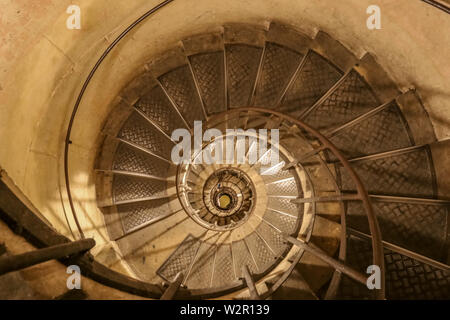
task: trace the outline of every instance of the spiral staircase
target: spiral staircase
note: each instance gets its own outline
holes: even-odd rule
[[[433,157],[433,147],[439,143],[418,89],[401,89],[371,54],[353,51],[325,32],[319,31],[312,37],[278,19],[264,24],[229,23],[181,38],[170,50],[152,57],[115,99],[107,114],[95,145],[94,178],[97,214],[102,216],[102,226],[107,232],[106,249],[110,244],[123,269],[108,265],[109,255],[99,249],[94,252],[96,234],[79,223],[80,193],[75,190],[69,166],[75,165],[76,134],[71,133],[83,95],[103,60],[132,29],[172,1],[168,0],[147,12],[114,40],[95,65],[83,86],[73,109],[66,136],[63,170],[69,211],[64,213],[70,230],[72,217],[79,236],[63,236],[22,197],[5,182],[4,173],[0,167],[0,220],[41,250],[13,256],[0,242],[0,285],[20,286],[4,274],[52,259],[80,267],[83,275],[111,289],[153,299],[272,299],[276,300],[363,299],[450,299],[449,202],[438,186],[437,172],[445,172],[445,159]],[[379,267],[378,288],[369,288],[368,281],[374,266]],[[180,128],[191,138],[180,141]],[[191,152],[179,151],[180,144],[191,147]],[[181,156],[184,161],[174,162],[174,156]]]
[[[448,202],[437,199],[435,170],[428,143],[435,140],[430,124],[419,115],[427,116],[414,89],[402,93],[369,53],[359,59],[341,44],[321,31],[313,40],[280,23],[272,22],[269,27],[241,24],[224,25],[222,32],[196,35],[181,41],[179,45],[146,65],[146,72],[138,76],[120,95],[119,102],[108,117],[102,133],[103,142],[96,161],[98,205],[103,211],[110,238],[118,244],[124,259],[139,279],[156,284],[178,282],[195,297],[271,298],[276,299],[368,299],[377,298],[399,299],[448,298],[450,294],[450,274],[448,264]],[[188,164],[175,165],[171,160],[171,152],[176,143],[170,135],[176,128],[185,128],[194,134],[194,121],[202,121],[203,129],[218,128],[234,153],[239,149],[246,150],[240,162],[216,163],[211,157],[212,149],[220,149],[205,141]],[[260,153],[246,134],[226,133],[227,129],[266,129],[268,146],[272,143],[271,129],[279,129],[279,143]],[[367,266],[378,263],[385,273],[385,289],[369,290],[365,284]],[[279,154],[278,162],[269,162],[275,149]],[[210,161],[196,164],[194,159],[208,156]],[[257,160],[251,164],[247,161],[250,156]],[[383,259],[374,264],[377,254]]]

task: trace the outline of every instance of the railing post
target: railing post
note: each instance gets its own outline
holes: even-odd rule
[[[10,272],[20,270],[49,260],[62,258],[87,251],[96,245],[94,239],[85,239],[71,242],[57,245],[17,255],[0,257],[0,275]]]
[[[253,300],[259,300],[261,299],[258,293],[252,276],[249,270],[247,265],[243,265],[242,268],[242,273],[244,277],[244,279],[246,283],[250,293],[250,299]]]
[[[345,274],[355,280],[365,285],[367,280],[366,276],[345,264],[333,258],[326,253],[321,249],[311,243],[308,244],[290,236],[284,236],[287,241],[300,248],[312,254],[318,258],[325,262],[337,270]]]
[[[182,283],[184,278],[183,273],[179,272],[175,277],[174,281],[173,281],[165,291],[161,297],[160,300],[172,300]]]

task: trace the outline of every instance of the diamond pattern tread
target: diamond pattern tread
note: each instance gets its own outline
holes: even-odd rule
[[[186,277],[189,267],[190,267],[196,256],[199,248],[202,242],[198,239],[189,234],[177,248],[161,266],[156,273],[164,279],[170,282],[172,281],[178,272],[183,272]]]
[[[231,108],[249,106],[250,101],[259,66],[259,64],[262,52],[262,48],[241,44],[230,44],[225,46],[226,50],[227,80],[229,105]]]
[[[170,159],[171,149],[171,142],[157,129],[141,116],[135,112],[133,112],[123,126],[118,135],[119,138],[132,143],[149,150],[149,151],[166,159]]]
[[[256,229],[256,230],[261,237],[266,241],[268,245],[273,251],[277,256],[282,256],[289,247],[290,249],[290,245],[287,244],[282,237],[281,234],[271,227],[266,223],[261,223]]]
[[[208,244],[207,242],[203,242],[200,247],[196,258],[194,264],[193,264],[186,282],[186,286],[191,289],[196,289],[209,288],[211,285],[212,274],[214,269],[214,261],[217,249],[215,245]]]
[[[258,274],[262,274],[266,272],[269,268],[273,266],[276,259],[276,256],[270,250],[261,238],[254,232],[245,238],[245,240],[248,246],[249,250],[254,258],[258,268]]]
[[[242,278],[242,269],[241,269],[243,265],[248,265],[249,269],[253,274],[257,273],[257,268],[252,257],[249,252],[247,246],[243,239],[238,241],[234,241],[231,245],[234,264],[234,268],[237,278]]]
[[[322,130],[333,128],[343,124],[369,111],[380,104],[380,102],[362,77],[356,71],[352,70],[348,76],[332,94],[322,103],[309,113],[305,117],[304,121],[315,129]]]
[[[166,195],[167,183],[166,181],[162,181],[151,179],[137,177],[124,175],[114,175],[113,182],[113,186],[114,202],[116,203],[121,201],[132,200],[137,200],[152,197],[162,196]]]
[[[366,187],[369,193],[378,194],[415,197],[433,197],[435,194],[435,185],[434,170],[430,156],[427,148],[420,148],[404,153],[387,156],[380,158],[362,160],[356,162],[352,162],[352,166]],[[344,169],[340,166],[338,169],[341,175],[341,189],[354,191],[352,183]]]
[[[447,299],[450,295],[450,271],[444,271],[396,252],[384,248],[386,295],[386,299]],[[372,260],[372,256],[371,245],[369,241],[360,239],[355,237],[350,237],[348,243],[348,249],[347,260],[349,265],[355,266],[358,271],[365,272],[365,270]],[[367,299],[373,298],[373,292],[363,285],[358,283],[343,275],[339,290],[338,299]]]
[[[151,175],[162,178],[165,177],[170,166],[170,164],[156,157],[154,157],[138,149],[132,147],[126,144],[121,142],[118,147],[116,151],[112,168],[114,170],[124,171],[145,174]]]
[[[266,184],[271,182],[276,181],[283,179],[289,178],[293,176],[290,170],[282,170],[285,163],[283,160],[275,169],[268,169],[267,173],[261,176],[263,180]]]
[[[176,105],[179,111],[187,122],[189,126],[193,127],[194,121],[200,121],[204,120],[203,108],[192,74],[188,65],[184,65],[166,73],[158,78],[160,82]]]
[[[262,107],[275,107],[283,91],[286,87],[294,74],[303,56],[299,53],[283,46],[270,42],[266,42],[262,67],[258,80],[255,93],[255,105]]]
[[[346,263],[356,270],[364,274],[366,274],[367,267],[372,264],[373,259],[372,252],[372,247],[370,242],[356,237],[350,236],[347,242],[347,258]],[[343,274],[340,283],[337,294],[337,299],[349,300],[352,299],[375,299],[374,291],[369,289],[364,285]]]
[[[278,195],[289,196],[293,196],[297,197],[299,192],[298,191],[298,187],[296,182],[294,178],[291,179],[272,183],[266,185],[268,195]]]
[[[450,296],[450,271],[445,271],[398,253],[385,249],[386,281],[386,295],[388,299],[442,299],[448,300]]]
[[[305,59],[305,62],[283,99],[282,106],[287,112],[302,111],[311,106],[337,82],[343,73],[326,59],[313,51],[310,51]]]
[[[271,209],[276,211],[285,213],[294,217],[297,217],[301,215],[303,211],[303,206],[300,206],[291,202],[291,199],[282,198],[270,197],[269,196],[268,203],[268,209]]]
[[[446,249],[446,241],[447,239],[446,228],[449,206],[414,203],[410,203],[379,201],[372,201],[372,205],[374,209],[381,231],[383,240],[394,244],[409,250],[445,263]],[[360,202],[352,202],[348,202],[347,213],[348,223],[350,227],[368,234],[369,230],[366,216]]]
[[[171,136],[172,132],[176,129],[184,126],[181,118],[160,86],[156,86],[151,89],[149,93],[141,98],[135,105],[136,109],[140,110],[142,112],[151,120],[156,124],[169,136]]]
[[[210,115],[216,113],[222,112],[226,110],[225,99],[225,85],[224,54],[222,50],[221,52],[206,53],[194,55],[189,57],[190,62],[198,84],[207,114]]]
[[[355,157],[383,152],[408,147],[412,145],[407,126],[396,103],[391,103],[388,107],[356,124],[342,130],[329,140],[348,157]]]
[[[170,214],[170,209],[168,203],[168,199],[159,199],[157,200],[148,201],[144,203],[126,204],[118,206],[117,211],[121,219],[124,231],[126,233],[146,223],[155,219]]]
[[[171,142],[149,122],[154,123],[169,136],[174,129],[185,126],[182,117],[191,126],[194,120],[204,120],[203,105],[208,116],[225,110],[228,104],[232,107],[248,106],[252,100],[253,88],[255,106],[274,107],[303,59],[302,66],[282,100],[282,109],[297,113],[313,105],[342,77],[342,72],[325,58],[310,50],[306,56],[278,44],[267,42],[265,49],[240,42],[226,43],[226,51],[196,53],[188,57],[190,63],[176,68],[158,77],[160,85],[155,86],[133,106],[137,109],[130,115],[118,134],[119,138],[166,159],[170,158]],[[197,289],[212,287],[217,288],[230,284],[241,272],[242,265],[248,264],[253,274],[261,274],[273,267],[277,257],[282,256],[289,247],[275,228],[292,235],[299,228],[304,207],[290,203],[290,199],[268,197],[268,207],[261,222],[253,233],[243,240],[220,246],[204,243],[190,234],[158,269],[157,274],[170,282],[178,271],[191,271],[186,281],[188,288]],[[374,201],[374,207],[385,240],[442,262],[446,241],[447,207],[413,203]],[[435,197],[436,189],[431,154],[428,147],[412,151],[372,157],[351,163],[371,193],[418,197]],[[382,110],[342,130],[330,140],[350,158],[359,157],[402,148],[414,145],[407,125],[397,104],[393,103]],[[144,198],[166,195],[168,182],[116,173],[112,177],[113,197],[125,233],[169,213],[168,199],[148,200]],[[449,298],[449,273],[386,249],[388,292],[389,298]],[[360,74],[353,70],[344,81],[311,112],[306,115],[305,122],[320,130],[335,128],[371,110],[381,103]],[[119,142],[112,165],[113,170],[165,177],[170,164],[124,142]],[[371,245],[351,238],[348,251],[349,263],[363,273],[372,259]],[[299,196],[295,180],[272,183],[274,179],[290,177],[287,172],[277,172],[269,177],[263,177],[270,195]],[[348,222],[351,227],[367,233],[359,215],[362,210],[348,202]],[[366,287],[356,290],[348,284],[349,292],[339,292],[346,297],[371,297]],[[354,189],[347,176],[338,167],[340,186],[347,191]],[[143,201],[125,204],[120,202],[143,199]],[[343,276],[343,289],[348,280]],[[267,156],[260,162],[267,163]],[[259,72],[258,82],[254,83]]]
[[[264,215],[263,218],[264,220],[282,232],[290,235],[295,233],[299,225],[300,220],[299,218],[295,218],[272,210],[267,210]]]
[[[212,283],[212,287],[217,287],[215,288],[224,287],[228,285],[235,280],[235,276],[234,271],[232,254],[231,250],[231,246],[226,244],[221,244],[217,249],[216,253],[214,271]]]

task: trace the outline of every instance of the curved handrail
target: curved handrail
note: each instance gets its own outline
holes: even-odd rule
[[[265,113],[270,113],[288,121],[307,131],[317,138],[322,144],[334,154],[348,172],[355,183],[358,194],[368,215],[369,226],[372,236],[373,258],[374,264],[378,265],[382,271],[382,288],[379,292],[379,297],[384,298],[384,262],[383,249],[381,239],[381,233],[366,190],[358,176],[345,158],[337,148],[325,137],[316,130],[296,119],[279,112],[267,109],[255,107],[239,108],[226,111],[217,116],[223,116],[230,113],[246,111],[251,111]],[[70,189],[69,172],[69,149],[71,142],[70,138],[74,122],[83,97],[86,90],[96,72],[108,55],[125,36],[138,25],[160,9],[175,0],[166,0],[146,12],[125,29],[107,48],[91,70],[84,83],[80,91],[72,111],[66,133],[64,155],[64,172],[69,204],[76,224],[82,240],[85,237],[76,214]],[[435,1],[422,0],[429,3]]]
[[[81,237],[83,240],[85,238],[74,208],[73,199],[71,194],[69,176],[69,147],[71,143],[70,137],[77,112],[85,92],[89,84],[97,70],[114,47],[132,30],[143,21],[147,19],[151,15],[175,0],[166,0],[146,12],[125,29],[107,48],[91,70],[84,83],[80,91],[72,111],[67,130],[65,139],[64,160],[64,170],[66,190],[70,207],[77,227]]]
[[[91,80],[99,67],[108,55],[117,44],[132,30],[151,15],[175,0],[166,0],[146,12],[125,29],[107,48],[91,70],[84,83],[80,91],[74,106],[72,112],[67,129],[65,140],[64,157],[64,170],[66,190],[70,207],[78,230],[82,239],[85,237],[76,214],[70,189],[69,168],[68,158],[69,152],[69,147],[72,142],[70,138],[73,126],[78,109],[85,92]],[[443,11],[450,14],[450,8],[434,0],[420,0]]]
[[[324,136],[318,131],[305,123],[297,119],[274,110],[256,107],[244,107],[229,110],[213,116],[213,118],[224,118],[230,114],[242,112],[254,112],[274,115],[284,120],[288,121],[311,134],[321,142],[323,147],[331,151],[347,171],[355,184],[358,196],[367,214],[369,229],[372,236],[373,263],[381,268],[381,288],[378,292],[378,297],[384,300],[385,292],[384,258],[381,232],[374,212],[371,205],[367,191],[359,177],[339,149],[335,147],[333,143]]]
[[[443,11],[448,14],[450,14],[450,7],[449,7],[442,3],[434,0],[420,0],[434,7]]]

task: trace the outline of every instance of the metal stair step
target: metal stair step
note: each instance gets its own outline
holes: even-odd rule
[[[318,130],[326,130],[341,125],[358,116],[365,113],[381,104],[379,99],[375,95],[362,76],[358,74],[355,70],[352,70],[345,79],[330,96],[307,115],[304,120],[308,124]]]
[[[309,51],[306,56],[301,68],[295,79],[287,91],[282,103],[283,110],[288,113],[295,112],[300,112],[311,106],[337,82],[342,75],[342,73],[329,61],[314,51]]]
[[[258,78],[255,92],[254,105],[261,107],[275,107],[285,88],[296,71],[303,55],[286,47],[270,42],[266,42],[262,65]]]
[[[276,290],[272,296],[271,296],[273,300],[318,300],[318,298],[315,293],[314,293],[305,279],[297,268],[295,268],[288,279],[284,282],[282,286]],[[266,283],[269,288],[270,288],[276,280],[276,279]]]

